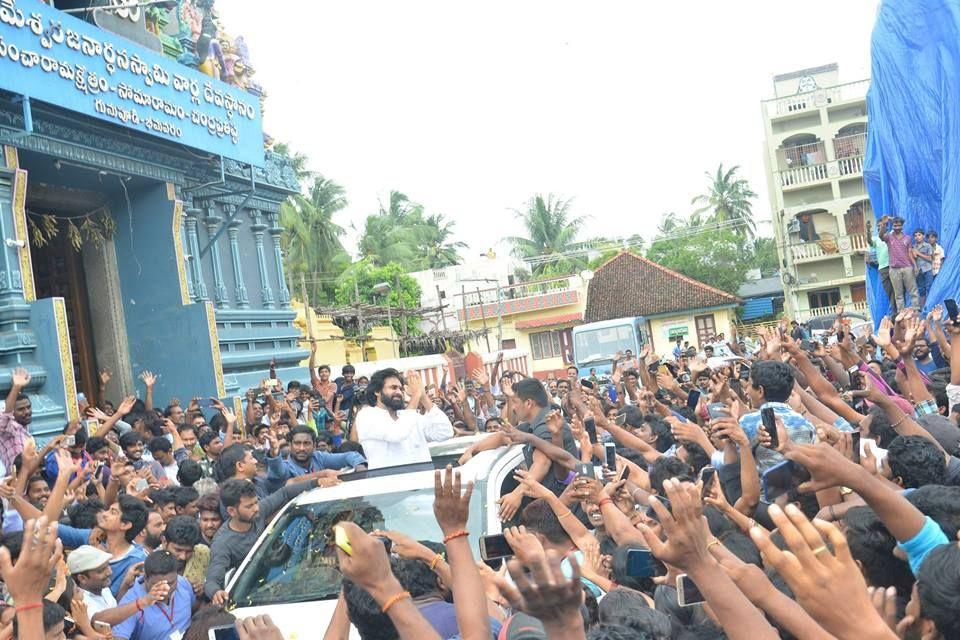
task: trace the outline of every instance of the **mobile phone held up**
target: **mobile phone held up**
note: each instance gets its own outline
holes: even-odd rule
[[[809,473],[804,467],[789,460],[784,461],[766,470],[762,475],[761,482],[765,502],[773,503],[777,497],[786,493],[804,482],[809,481],[811,477]]]
[[[615,443],[609,442],[604,444],[605,456],[605,466],[611,471],[616,469],[616,447]]]
[[[707,405],[707,408],[710,419],[716,419],[728,416],[728,408],[723,402],[715,402]]]
[[[955,299],[944,299],[944,306],[951,321],[955,324],[960,320],[960,309]]]
[[[856,430],[851,433],[851,445],[852,461],[858,464],[860,463],[861,455],[861,434],[860,430]]]
[[[688,394],[686,403],[688,408],[692,409],[696,409],[699,402],[702,393],[698,390],[694,389]]]
[[[208,640],[239,640],[239,635],[235,624],[231,623],[232,624],[220,625],[209,628],[208,633]]]
[[[762,424],[770,439],[769,449],[776,450],[779,446],[779,436],[776,425],[776,419],[774,410],[770,407],[765,407],[760,410]]]
[[[681,607],[691,606],[691,605],[703,603],[705,598],[692,580],[685,574],[677,575],[676,583],[678,603]]]
[[[479,540],[479,545],[481,558],[485,561],[489,561],[503,558],[512,557],[514,553],[503,534],[492,534],[483,536]]]
[[[700,474],[700,479],[702,484],[701,489],[701,498],[702,498],[710,494],[711,488],[716,475],[716,469],[709,465],[702,468]]]
[[[592,463],[587,463],[581,462],[576,464],[575,470],[577,476],[588,477],[586,478],[596,479],[596,474],[595,469]]]
[[[652,553],[649,549],[628,549],[626,557],[626,575],[632,577],[653,577],[655,574],[655,566]]]

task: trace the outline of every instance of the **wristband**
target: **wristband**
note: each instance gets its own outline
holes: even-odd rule
[[[430,571],[435,571],[436,567],[439,563],[439,562],[443,560],[443,555],[437,552],[429,564]]]
[[[19,613],[33,609],[40,608],[44,607],[43,601],[22,605],[15,605],[15,612]]]
[[[469,532],[465,530],[459,530],[444,537],[443,542],[445,545],[452,540],[457,538],[469,536]]]
[[[613,504],[613,500],[608,497],[604,497],[606,498],[601,499],[598,504],[598,507],[602,509],[602,507],[606,504]]]
[[[402,591],[389,598],[385,603],[382,608],[382,613],[386,614],[392,606],[393,606],[398,602],[404,599],[411,598],[410,592],[406,591]]]
[[[568,511],[562,514],[557,516],[558,521],[559,520],[563,520],[562,519],[572,515],[572,511],[568,509]]]
[[[568,485],[577,477],[577,473],[574,471],[570,471],[568,475],[564,480],[561,481],[560,480],[561,484]]]
[[[135,599],[135,605],[137,609],[138,612],[142,613],[145,611],[144,610],[140,602],[140,598]]]

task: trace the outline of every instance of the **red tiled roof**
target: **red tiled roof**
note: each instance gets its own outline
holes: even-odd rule
[[[585,323],[624,317],[646,316],[738,304],[741,300],[735,296],[683,275],[644,258],[630,253],[622,252],[598,267],[589,283],[584,317]]]
[[[582,314],[578,312],[563,314],[559,315],[533,319],[516,321],[515,326],[516,329],[526,329],[544,327],[570,323],[573,322],[578,322],[582,320]]]

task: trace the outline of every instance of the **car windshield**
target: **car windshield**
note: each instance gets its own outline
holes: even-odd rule
[[[575,337],[575,352],[578,365],[594,362],[609,360],[613,359],[617,351],[624,352],[628,349],[635,350],[635,344],[633,330],[630,324],[612,327],[600,328],[577,333]]]
[[[293,506],[273,525],[264,541],[256,550],[232,590],[231,597],[240,607],[244,607],[332,599],[338,598],[342,577],[338,569],[332,530],[335,523],[346,520],[353,521],[368,532],[375,529],[400,531],[417,540],[442,541],[442,535],[433,514],[434,491],[431,487],[420,489]],[[471,498],[469,528],[473,535],[482,531],[481,487],[477,486]]]

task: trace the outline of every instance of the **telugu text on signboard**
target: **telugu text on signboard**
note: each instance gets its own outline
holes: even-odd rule
[[[0,88],[213,153],[258,166],[265,163],[259,98],[92,26],[35,0],[0,0]]]

